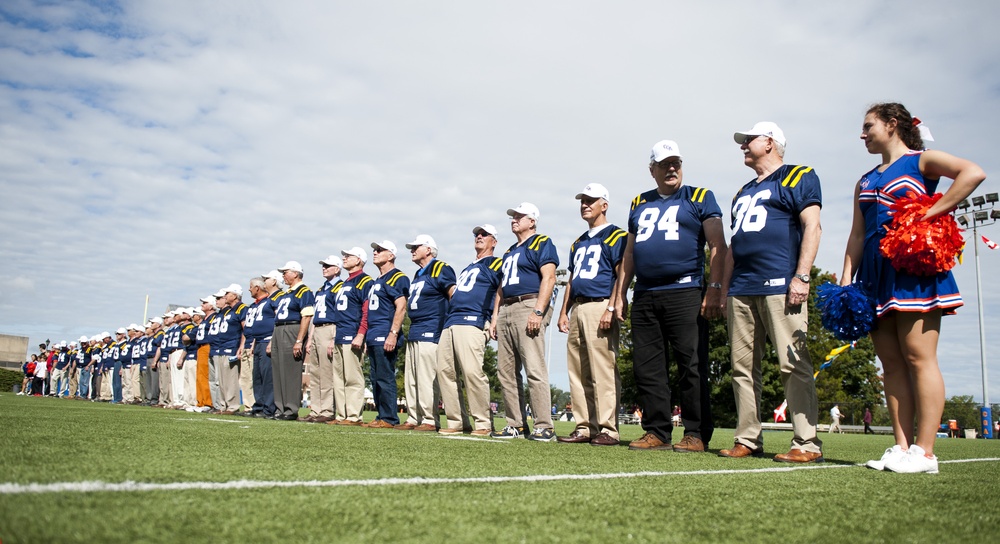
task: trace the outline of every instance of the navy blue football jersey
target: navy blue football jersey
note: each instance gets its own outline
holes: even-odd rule
[[[541,277],[540,271],[543,266],[551,263],[558,267],[559,261],[556,247],[547,235],[535,234],[527,239],[524,243],[512,245],[505,253],[503,257],[502,274],[502,293],[505,298],[539,293]]]
[[[337,332],[336,344],[351,344],[353,339],[359,332],[364,309],[369,302],[369,297],[373,284],[372,278],[364,272],[359,272],[343,282],[336,294],[337,322]]]
[[[449,327],[455,325],[466,325],[483,328],[492,315],[494,298],[501,281],[501,275],[502,259],[494,256],[486,256],[468,265],[457,278],[455,291],[452,296],[449,311],[443,327]]]
[[[240,343],[243,335],[243,324],[247,306],[240,301],[235,308],[231,307],[222,310],[218,313],[209,330],[211,335],[211,327],[217,327],[216,343],[212,345],[210,353],[214,356],[221,355],[234,356],[240,347]]]
[[[584,233],[571,245],[570,250],[568,270],[570,274],[570,292],[572,297],[610,298],[617,277],[614,268],[622,261],[627,243],[627,233],[613,224],[604,224],[600,230],[592,234],[590,230]]]
[[[814,170],[807,166],[783,165],[765,179],[759,182],[755,179],[745,185],[733,198],[731,217],[732,236],[731,245],[734,268],[729,290],[729,295],[763,295],[784,294],[797,266],[802,236],[802,230],[799,215],[807,206],[822,204],[820,181]]]
[[[689,186],[682,186],[670,196],[662,197],[655,189],[645,192],[633,199],[629,216],[629,232],[635,236],[635,244],[632,252],[636,282],[634,291],[658,290],[700,287],[703,275],[705,238],[703,222],[714,217],[721,217],[721,210],[712,192],[707,189]]]
[[[369,295],[368,318],[368,331],[366,337],[366,344],[375,346],[383,344],[390,331],[395,311],[394,301],[398,298],[406,299],[409,292],[410,282],[406,275],[397,269],[395,268],[375,279]],[[400,330],[397,339],[397,343],[403,342],[402,333]]]
[[[275,322],[275,311],[277,307],[277,300],[285,294],[282,290],[278,291],[251,304],[247,311],[244,322],[244,335],[258,344],[263,345],[269,343],[273,333]]]
[[[305,284],[299,284],[298,286],[281,292],[282,294],[274,301],[275,309],[275,324],[278,325],[297,323],[301,323],[302,319],[302,313],[305,309],[314,307],[315,299],[313,292]]]
[[[335,293],[339,288],[343,281],[338,278],[325,281],[321,287],[315,292],[315,311],[312,322],[315,325],[319,325],[336,323],[336,300]]]
[[[445,262],[435,259],[417,271],[410,285],[407,309],[410,320],[408,340],[418,342],[430,342],[437,343],[447,314],[449,302],[448,292],[456,283],[456,276],[453,268]]]

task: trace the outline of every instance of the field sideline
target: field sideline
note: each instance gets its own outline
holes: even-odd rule
[[[707,454],[630,451],[626,448],[509,441],[271,421],[1,394],[0,399],[0,542],[140,541],[144,542],[269,541],[387,542],[472,541],[586,542],[631,540],[657,542],[992,542],[1000,517],[1000,441],[939,439],[940,475],[894,475],[857,466],[892,444],[889,436],[823,435],[826,463],[802,467],[779,464],[767,459],[730,460]],[[787,450],[790,432],[767,432],[764,445],[769,456]],[[731,445],[732,430],[719,430],[709,447],[714,451]],[[621,429],[624,440],[638,438],[641,428],[629,425]],[[558,422],[559,435],[570,433],[572,423]]]

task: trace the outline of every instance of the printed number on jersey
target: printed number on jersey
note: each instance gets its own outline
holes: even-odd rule
[[[456,286],[456,290],[463,292],[470,292],[475,286],[476,280],[480,272],[480,268],[472,268],[474,269],[463,271],[459,277]]]
[[[636,234],[636,242],[642,242],[651,238],[656,231],[662,232],[665,240],[679,240],[679,224],[677,220],[677,215],[680,205],[674,205],[669,207],[661,213],[660,208],[650,207],[644,209],[637,220],[638,226],[638,230]]]
[[[522,253],[515,253],[514,255],[508,258],[504,259],[502,267],[503,277],[502,287],[519,284],[518,267],[517,263]]]
[[[760,201],[770,198],[771,194],[771,190],[763,190],[753,195],[746,195],[738,199],[734,205],[734,213],[735,219],[733,229],[734,234],[742,229],[745,232],[758,232],[762,230],[766,224],[767,214],[767,209],[760,205]]]
[[[602,249],[600,244],[584,247],[577,250],[573,257],[573,278],[594,279],[598,275],[601,253]]]
[[[411,284],[410,295],[410,310],[418,310],[418,300],[420,296],[422,290],[425,284],[425,281],[422,281]]]

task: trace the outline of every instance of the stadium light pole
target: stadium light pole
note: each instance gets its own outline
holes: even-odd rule
[[[561,310],[561,306],[559,306],[556,300],[559,293],[559,288],[568,285],[568,270],[564,269],[556,269],[556,281],[552,296],[550,299],[550,305],[553,309],[553,313],[556,317],[558,328],[558,314]],[[546,338],[546,349],[545,360],[547,369],[551,368],[550,359],[552,340],[552,324],[550,323],[548,327],[548,338]]]
[[[987,438],[993,438],[992,413],[988,390],[988,377],[986,357],[986,349],[980,261],[978,246],[979,237],[977,229],[992,225],[1000,218],[1000,209],[994,209],[999,199],[998,193],[988,193],[983,196],[973,196],[971,207],[967,198],[958,204],[958,209],[955,213],[956,219],[962,227],[967,228],[971,225],[973,233],[977,292],[982,382],[983,394],[983,406],[980,411],[981,435]]]

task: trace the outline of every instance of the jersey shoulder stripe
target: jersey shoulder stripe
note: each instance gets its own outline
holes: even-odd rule
[[[235,313],[239,313],[243,312],[246,308],[246,304],[241,302],[237,307],[235,310]]]
[[[803,175],[813,170],[811,167],[800,165],[792,168],[788,174],[783,180],[781,184],[784,187],[794,188],[801,179]]]
[[[271,301],[276,301],[280,298],[286,294],[284,290],[279,290],[274,293],[274,294],[270,296]]]
[[[489,264],[488,268],[491,270],[495,271],[499,271],[502,266],[502,259],[494,256],[494,260]]]
[[[391,286],[395,286],[396,282],[402,277],[406,277],[404,273],[400,271],[398,271],[390,277],[386,282],[386,284]]]
[[[340,281],[331,287],[331,292],[335,292],[333,293],[339,292],[344,283],[341,279]]]
[[[437,261],[432,269],[431,277],[439,277],[444,267],[449,265],[442,261]]]
[[[619,228],[616,228],[602,242],[610,247],[614,247],[623,237],[627,236],[627,232]]]
[[[704,188],[692,187],[693,191],[690,200],[697,203],[703,203],[708,190]]]
[[[541,244],[548,240],[550,238],[544,235],[536,234],[534,240],[529,244],[528,248],[536,251],[539,250]]]
[[[631,203],[630,212],[635,210],[635,208],[648,201],[644,198],[644,194],[640,194],[633,199]]]
[[[305,285],[303,285],[296,291],[295,296],[297,298],[302,298],[306,293],[310,291],[308,287]]]
[[[360,289],[369,282],[373,280],[372,279],[369,275],[364,275],[358,282],[356,285],[356,289]]]

